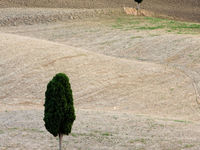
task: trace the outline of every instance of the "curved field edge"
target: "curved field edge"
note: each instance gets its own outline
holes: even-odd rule
[[[125,60],[93,53],[69,46],[43,40],[39,40],[31,38],[1,33],[0,44],[1,42],[0,49],[1,54],[0,59],[0,63],[1,67],[0,72],[0,85],[1,83],[0,96],[1,101],[0,103],[1,111],[9,110],[10,111],[25,108],[27,104],[29,110],[33,105],[33,109],[37,106],[41,108],[44,102],[44,93],[48,82],[57,72],[63,72],[70,76],[75,102],[75,107],[81,109],[86,109],[122,112],[131,112],[135,114],[143,114],[162,117],[173,118],[177,118],[187,120],[198,120],[198,107],[196,103],[194,91],[190,79],[183,74],[169,67],[152,63]]]

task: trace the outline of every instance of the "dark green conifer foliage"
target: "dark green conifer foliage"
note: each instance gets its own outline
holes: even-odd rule
[[[76,118],[73,103],[73,99],[71,87],[69,82],[69,78],[63,73],[59,73],[54,76],[52,80],[48,83],[46,92],[45,93],[45,102],[44,107],[45,105],[44,118],[45,126],[48,131],[55,137],[59,135],[60,143],[62,139],[62,137],[65,133],[67,135],[72,132],[71,131],[72,126],[75,119]]]
[[[141,9],[140,8],[140,2],[141,4],[143,0],[135,0],[135,3],[136,1],[138,5],[137,6],[137,10]]]
[[[143,0],[135,0],[135,2],[140,3],[142,3]]]

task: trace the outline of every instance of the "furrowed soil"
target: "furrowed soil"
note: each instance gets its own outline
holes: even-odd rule
[[[136,3],[134,3],[134,0],[0,0],[0,8],[19,7],[29,7],[33,8],[33,7],[54,8],[77,8],[81,9],[85,8],[89,9],[100,8],[100,9],[105,8],[113,8],[132,7],[136,7]],[[141,7],[145,9],[153,12],[157,14],[161,14],[169,16],[174,18],[174,19],[190,21],[195,22],[200,22],[200,1],[198,0],[189,0],[191,1],[185,0],[144,0],[142,3]]]
[[[200,24],[181,22],[172,20],[135,16],[126,16],[121,9],[78,9],[34,8],[2,8],[0,12],[0,116],[0,150],[25,149],[49,150],[58,148],[58,138],[55,138],[46,131],[43,120],[44,110],[44,95],[47,84],[57,72],[64,72],[69,76],[73,92],[77,118],[74,124],[71,134],[63,138],[63,149],[78,150],[85,150],[89,149],[96,150],[130,150],[134,149],[157,150],[166,150],[170,149],[181,150],[185,149],[200,150],[200,143],[200,123],[199,97],[200,75],[199,65],[200,57]]]

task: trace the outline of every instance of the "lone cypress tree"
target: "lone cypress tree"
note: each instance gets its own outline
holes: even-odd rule
[[[135,3],[136,1],[138,5],[137,6],[137,10],[141,9],[140,8],[140,2],[141,4],[143,0],[135,0]]]
[[[48,83],[46,92],[45,93],[45,102],[44,107],[45,105],[44,115],[44,119],[46,129],[55,137],[59,135],[59,149],[61,150],[62,138],[64,134],[68,135],[71,131],[73,123],[76,117],[74,108],[73,103],[73,99],[71,87],[69,82],[69,78],[63,73],[59,73],[54,76],[52,80]]]

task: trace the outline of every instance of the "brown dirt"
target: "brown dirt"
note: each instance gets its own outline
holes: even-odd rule
[[[37,1],[31,0],[12,0],[10,1],[0,0],[0,7],[4,8],[11,7],[35,7],[62,8],[109,8],[130,7],[136,7],[136,2],[135,4],[133,0],[86,0],[51,0],[35,0]],[[187,21],[200,22],[200,1],[198,0],[189,0],[191,1],[185,0],[144,0],[142,7],[143,8],[152,12],[165,15],[172,17],[176,19],[186,20]]]
[[[143,8],[148,9],[146,10],[152,11],[159,14],[167,15],[179,20],[183,20],[196,22],[200,22],[200,1],[198,0],[189,0],[191,1],[185,0],[147,0],[149,1],[144,1],[144,5]]]
[[[180,72],[167,67],[149,63],[125,60],[117,58],[110,57],[89,52],[80,51],[72,47],[68,47],[64,45],[55,44],[45,41],[41,41],[34,39],[2,34],[1,41],[1,69],[1,97],[5,97],[1,100],[1,104],[9,104],[8,108],[13,105],[20,105],[28,103],[38,104],[42,104],[44,99],[43,95],[46,87],[45,85],[56,72],[64,72],[68,74],[72,80],[75,99],[79,108],[96,109],[112,110],[115,106],[117,111],[131,111],[142,114],[155,115],[155,117],[159,111],[159,116],[180,117],[185,116],[181,119],[198,120],[198,111],[196,116],[193,110],[197,105],[194,100],[195,98],[190,79]],[[176,89],[176,98],[172,98],[174,97],[170,90],[172,87]],[[173,105],[175,99],[179,106]],[[26,94],[20,97],[21,93],[25,93]],[[189,114],[192,110],[193,115]],[[166,109],[162,108],[167,105]],[[13,49],[13,45],[15,45],[15,49]],[[6,107],[2,110],[6,111]],[[27,48],[31,46],[32,48]]]
[[[1,33],[0,43],[1,41],[1,68],[0,72],[1,94],[1,111],[0,116],[1,122],[0,126],[1,136],[1,149],[11,149],[15,148],[24,149],[56,149],[56,140],[46,132],[44,128],[42,119],[43,113],[44,94],[46,85],[55,73],[60,72],[64,72],[68,74],[71,80],[77,114],[77,120],[74,125],[73,134],[69,137],[64,137],[64,147],[72,149],[130,149],[134,148],[164,149],[171,148],[180,149],[188,147],[195,149],[199,149],[199,143],[195,129],[198,129],[197,123],[183,120],[191,120],[195,121],[199,120],[198,106],[195,101],[195,96],[190,79],[180,72],[169,67],[147,62],[140,62],[132,60],[127,60],[101,55],[64,45],[47,41]]]
[[[196,101],[196,96],[192,78],[194,78],[198,87],[200,79],[199,74],[200,39],[199,35],[187,35],[169,34],[160,30],[156,31],[118,30],[112,28],[113,16],[103,16],[103,18],[92,18],[72,20],[67,20],[63,22],[46,22],[27,26],[23,23],[19,26],[5,26],[0,28],[0,86],[0,149],[5,150],[9,150],[18,149],[22,150],[57,149],[58,141],[45,130],[43,119],[43,112],[44,94],[48,81],[58,72],[64,72],[69,76],[73,91],[77,116],[72,132],[71,136],[64,136],[63,148],[75,150],[79,149],[110,150],[116,149],[125,150],[139,149],[152,150],[164,150],[171,149],[182,150],[187,149],[200,150],[199,127],[199,106]],[[26,9],[26,13],[35,15],[40,11],[47,16],[55,13],[54,9],[45,9],[45,12],[41,9]],[[23,18],[24,10],[18,12],[14,11],[9,12],[7,8],[6,13],[0,15],[9,17],[13,15]],[[75,10],[68,10],[73,12],[77,10]]]
[[[195,124],[190,122],[186,122],[179,120],[172,120],[152,118],[143,116],[137,116],[127,113],[110,112],[104,111],[83,110],[79,109],[77,112],[77,119],[74,124],[72,134],[69,136],[63,136],[63,149],[70,150],[84,150],[88,149],[97,150],[130,150],[134,149],[151,150],[166,150],[170,149],[181,150],[199,150],[200,147],[199,142],[199,124]],[[24,111],[4,112],[0,113],[0,122],[1,120],[0,129],[0,146],[1,150],[11,150],[15,149],[26,150],[53,150],[58,149],[58,140],[49,134],[44,127],[43,118],[43,110],[22,110]]]
[[[7,8],[3,9],[0,9],[0,26],[8,26],[27,25],[40,24],[56,22],[61,21],[67,21],[77,19],[88,18],[92,18],[99,17],[107,15],[117,15],[122,14],[124,13],[123,9],[52,9],[44,8],[46,9],[40,8]]]

